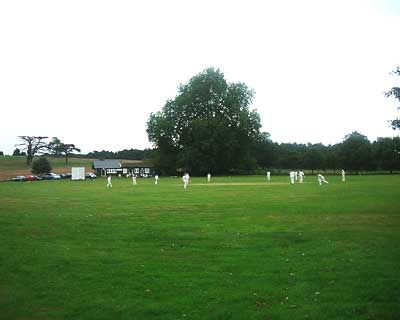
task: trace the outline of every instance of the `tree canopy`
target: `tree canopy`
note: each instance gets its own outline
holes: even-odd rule
[[[400,137],[389,138],[387,137],[385,138],[378,138],[373,144],[373,158],[375,162],[376,167],[380,169],[392,171],[400,168]]]
[[[32,166],[32,173],[37,174],[49,173],[52,169],[52,167],[48,159],[42,156],[37,159],[33,161]]]
[[[342,162],[344,166],[348,169],[357,171],[367,169],[370,163],[371,157],[371,146],[370,142],[367,137],[356,131],[352,133],[347,135],[341,145],[340,151],[341,151]]]
[[[53,137],[52,141],[48,144],[48,150],[52,153],[57,156],[63,155],[65,156],[66,164],[68,164],[68,156],[75,151],[79,152],[82,151],[73,144],[66,144],[61,142],[57,137]]]
[[[44,141],[49,137],[45,136],[19,136],[19,137],[23,142],[17,145],[18,146],[22,146],[22,150],[26,151],[27,160],[27,164],[30,166],[35,155],[45,150],[47,150],[48,146],[48,144]]]
[[[389,91],[385,93],[386,97],[393,97],[400,102],[400,87],[391,87],[393,88]],[[389,121],[393,129],[400,129],[400,119],[398,118]],[[391,73],[398,76],[400,76],[400,67],[396,67],[398,68]],[[397,108],[400,110],[400,107]]]
[[[210,67],[190,79],[188,83],[180,86],[178,94],[173,100],[168,100],[161,111],[151,114],[147,123],[147,131],[149,139],[157,148],[156,162],[163,171],[173,173],[177,169],[188,170],[195,174],[203,174],[208,172],[219,173],[225,173],[237,169],[251,169],[257,164],[253,153],[255,144],[259,140],[260,118],[257,112],[249,109],[255,93],[243,83],[228,83],[225,79],[223,73]]]
[[[17,148],[14,150],[12,155],[15,156],[26,156],[26,153],[24,152],[20,152],[22,151],[18,148]]]

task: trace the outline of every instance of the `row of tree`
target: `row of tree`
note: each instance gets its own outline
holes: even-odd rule
[[[370,142],[367,137],[357,132],[353,132],[345,137],[342,142],[334,145],[285,143],[280,144],[272,141],[266,133],[262,133],[256,142],[251,153],[254,155],[254,160],[247,164],[247,166],[240,168],[233,168],[227,172],[209,171],[215,173],[250,173],[258,170],[307,169],[312,171],[317,170],[336,170],[344,168],[348,171],[358,172],[368,170],[383,170],[392,172],[396,170],[400,170],[400,137],[388,138],[378,138],[376,141]],[[132,149],[115,152],[107,151],[94,151],[79,157],[102,159],[125,159],[144,160],[153,158],[157,151],[149,149],[144,150]],[[164,171],[165,166],[160,166],[156,163],[156,168],[159,172],[176,174],[176,168],[171,168],[171,171]],[[59,148],[60,152],[51,151],[53,155],[64,156],[65,149]],[[17,148],[14,152],[14,155],[26,155]],[[202,172],[194,170],[190,171],[194,174],[203,174],[207,171]],[[53,144],[58,140],[53,138]],[[38,162],[41,166],[44,162]],[[48,147],[44,150],[48,151]]]
[[[35,136],[21,136],[20,138],[25,142],[17,145],[22,148],[16,148],[12,155],[15,156],[26,156],[28,165],[32,162],[33,157],[37,155],[44,155],[49,154],[58,157],[65,157],[66,165],[68,162],[68,158],[71,154],[79,158],[109,159],[147,160],[153,158],[154,150],[152,149],[146,149],[142,150],[136,149],[123,149],[125,150],[115,152],[102,150],[103,151],[93,151],[86,154],[75,154],[74,151],[80,152],[80,149],[76,148],[74,144],[64,144],[56,137],[53,138],[51,142],[47,143]],[[30,157],[27,156],[30,151]],[[4,152],[0,152],[1,156]]]
[[[314,170],[319,169],[334,169],[342,168],[353,171],[381,169],[392,171],[400,168],[400,147],[399,138],[381,138],[371,143],[366,136],[356,132],[347,135],[341,143],[327,146],[320,144],[280,144],[272,142],[268,133],[260,131],[261,125],[260,117],[256,110],[249,109],[255,93],[243,83],[227,83],[222,72],[209,68],[190,79],[188,83],[180,86],[176,98],[167,101],[161,111],[151,114],[147,123],[148,138],[155,148],[143,150],[132,149],[115,152],[105,151],[94,151],[81,157],[99,158],[103,159],[110,158],[143,160],[151,158],[160,173],[172,174],[186,170],[196,175],[209,172],[220,174],[239,172],[251,172],[258,169],[293,169],[298,168]],[[58,156],[64,156],[67,164],[69,155],[75,151],[81,152],[74,144],[65,144],[55,137],[47,143],[48,136],[20,136],[22,151],[17,148],[14,154],[25,152],[29,166],[36,154],[45,152]],[[400,87],[394,87],[385,94],[400,101]],[[391,126],[395,129],[399,129],[400,119],[391,120]],[[400,68],[392,73],[400,76]]]
[[[146,149],[142,150],[136,149],[123,149],[125,150],[115,152],[102,150],[104,151],[92,151],[85,155],[82,156],[86,158],[103,159],[121,159],[136,160],[140,160],[151,159],[153,156],[154,150],[152,149]]]
[[[157,168],[162,172],[172,174],[179,170],[187,170],[195,174],[204,174],[208,172],[223,174],[235,172],[251,172],[258,168],[275,168],[332,169],[343,168],[354,171],[373,169],[395,170],[400,169],[399,138],[381,138],[372,143],[363,135],[357,132],[347,135],[342,143],[326,146],[319,144],[280,144],[272,142],[268,133],[260,132],[261,124],[257,111],[248,109],[255,93],[242,83],[228,83],[220,71],[209,68],[190,79],[188,83],[180,86],[176,98],[167,101],[161,111],[151,114],[147,123],[147,131],[149,139],[155,146],[154,159]],[[400,99],[400,89],[395,87],[385,94]],[[394,129],[400,120],[394,120],[391,123]],[[400,75],[399,69],[394,73]]]
[[[367,137],[357,132],[353,132],[345,137],[341,143],[326,146],[322,144],[291,144],[287,143],[281,144],[275,143],[269,140],[260,141],[256,149],[255,155],[258,166],[264,168],[291,169],[308,169],[312,171],[317,170],[326,170],[330,169],[335,170],[344,168],[348,171],[356,172],[370,170],[384,170],[392,172],[395,170],[400,170],[400,137],[389,138],[379,138],[375,141],[371,143]]]
[[[51,154],[55,156],[61,156],[65,157],[66,164],[68,164],[68,159],[69,155],[75,151],[80,152],[80,149],[73,144],[69,144],[61,142],[57,137],[53,137],[50,142],[47,141],[48,137],[46,136],[19,136],[21,143],[17,145],[22,148],[15,148],[13,155],[22,155],[26,156],[27,164],[31,167],[33,159],[36,155],[46,153]]]
[[[142,150],[136,149],[125,149],[121,151],[114,152],[110,151],[93,151],[86,154],[75,154],[73,152],[80,152],[80,149],[73,144],[62,143],[59,138],[55,137],[54,136],[50,142],[47,141],[48,137],[44,136],[19,136],[22,142],[16,146],[21,148],[16,148],[13,153],[13,156],[26,156],[27,162],[28,165],[32,166],[32,161],[35,156],[40,155],[45,155],[49,154],[56,157],[65,157],[66,164],[68,164],[68,159],[73,153],[75,157],[85,158],[106,159],[118,159],[141,160],[149,159],[153,157],[154,151],[153,149],[146,149]]]

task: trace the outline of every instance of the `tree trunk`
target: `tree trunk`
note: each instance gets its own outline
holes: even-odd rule
[[[27,155],[27,165],[30,167],[32,164],[33,156],[31,155]]]

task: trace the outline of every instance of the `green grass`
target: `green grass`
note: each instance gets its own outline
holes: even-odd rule
[[[24,169],[29,168],[26,163],[26,156],[5,156],[0,158],[0,171],[11,169],[13,170],[18,169]],[[93,159],[88,159],[72,158],[68,159],[68,164],[66,165],[65,161],[65,157],[61,157],[57,158],[52,156],[45,156],[50,162],[53,168],[58,168],[68,166],[70,167],[75,166],[91,166]]]
[[[304,184],[289,185],[287,177],[272,177],[272,183],[265,182],[264,177],[217,177],[208,186],[204,178],[194,178],[188,190],[184,191],[180,179],[162,178],[159,185],[154,185],[152,180],[140,179],[137,186],[132,186],[129,179],[113,179],[113,188],[106,188],[106,180],[76,182],[68,181],[46,181],[18,183],[0,183],[0,319],[270,319],[399,319],[400,309],[400,176],[347,177],[347,183],[341,183],[338,177],[327,177],[330,185],[318,186],[315,177],[307,177]]]

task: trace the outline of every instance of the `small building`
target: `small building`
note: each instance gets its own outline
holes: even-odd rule
[[[96,174],[100,176],[113,175],[119,175],[124,176],[128,174],[135,174],[140,177],[148,177],[154,175],[154,170],[153,166],[150,162],[146,161],[136,160],[123,160],[125,161],[117,160],[94,160],[92,167]]]

